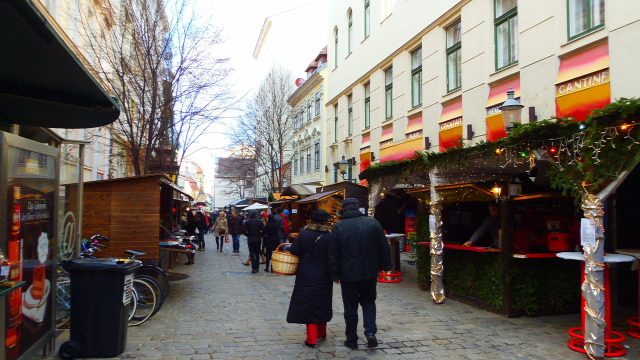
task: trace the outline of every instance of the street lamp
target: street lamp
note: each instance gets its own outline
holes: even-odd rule
[[[507,92],[508,99],[499,108],[501,110],[504,124],[507,132],[509,132],[513,127],[513,123],[521,123],[521,111],[524,106],[517,101],[514,97],[514,91],[511,87]]]
[[[338,168],[340,173],[343,178],[343,180],[346,180],[346,177],[348,165],[349,164],[347,160],[346,162],[345,156],[343,155],[341,160],[336,164],[338,164]]]

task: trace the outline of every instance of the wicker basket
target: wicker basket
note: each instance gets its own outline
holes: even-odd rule
[[[287,276],[296,274],[298,264],[299,260],[299,256],[292,254],[288,252],[280,251],[278,250],[284,245],[292,245],[289,243],[280,244],[273,252],[271,260],[272,262],[272,269],[274,273]]]

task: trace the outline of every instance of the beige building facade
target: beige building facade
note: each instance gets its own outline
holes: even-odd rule
[[[291,185],[307,185],[312,188],[324,185],[330,175],[328,170],[332,168],[329,164],[324,150],[328,145],[326,141],[326,131],[325,102],[328,83],[327,74],[327,49],[325,48],[317,56],[306,69],[307,79],[297,79],[302,83],[289,98],[288,102],[294,112],[294,126],[292,146],[292,156]]]
[[[635,46],[640,38],[640,3],[599,0],[580,1],[576,0],[546,0],[533,2],[509,0],[482,1],[478,0],[457,1],[333,0],[330,5],[329,22],[327,113],[327,138],[326,157],[334,162],[344,156],[356,170],[354,177],[371,163],[409,158],[417,150],[442,151],[455,146],[467,146],[505,136],[505,128],[499,107],[507,99],[506,90],[513,89],[517,100],[523,105],[522,123],[562,116],[583,120],[587,113],[621,97],[640,97],[638,64],[640,60],[640,50]]]

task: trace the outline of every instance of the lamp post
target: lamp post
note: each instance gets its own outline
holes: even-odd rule
[[[337,162],[339,171],[344,181],[345,179],[346,181],[346,177],[348,165],[349,164],[347,160],[346,162],[345,156],[343,155],[341,160],[338,163]]]
[[[513,123],[521,123],[521,111],[524,106],[517,101],[514,97],[514,91],[511,87],[507,92],[508,99],[498,108],[501,110],[504,124],[507,132],[509,132],[513,127]]]

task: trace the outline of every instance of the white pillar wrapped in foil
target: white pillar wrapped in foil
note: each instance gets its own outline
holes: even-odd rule
[[[604,213],[602,200],[598,196],[589,194],[584,194],[582,206],[584,211],[585,217],[592,220],[596,230],[596,237],[595,246],[584,246],[585,264],[585,274],[582,286],[582,294],[585,300],[585,323],[584,327],[585,347],[588,356],[592,359],[604,357],[605,347],[605,329],[607,325],[605,321],[605,296],[604,291],[611,291],[604,288],[604,235],[602,219]]]
[[[445,291],[443,283],[443,252],[442,229],[442,215],[443,201],[435,187],[440,183],[440,179],[435,170],[430,170],[429,177],[431,186],[430,191],[430,195],[431,199],[430,204],[430,238],[431,244],[430,248],[431,260],[431,294],[433,302],[439,304],[445,301]]]

